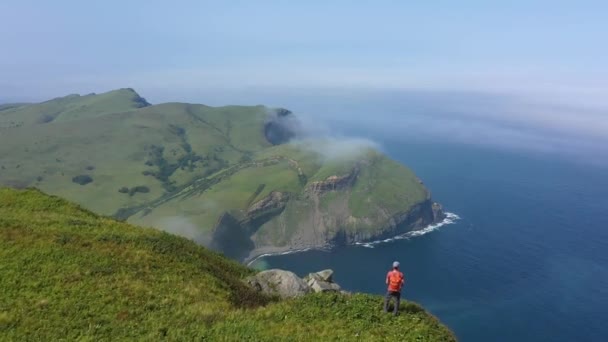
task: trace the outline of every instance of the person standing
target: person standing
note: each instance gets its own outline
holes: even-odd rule
[[[399,271],[400,262],[394,260],[392,270],[387,273],[386,279],[386,283],[388,286],[388,291],[385,298],[384,307],[384,312],[388,312],[388,309],[391,298],[394,298],[395,302],[393,313],[396,316],[398,313],[400,301],[402,287],[405,281],[403,273]]]

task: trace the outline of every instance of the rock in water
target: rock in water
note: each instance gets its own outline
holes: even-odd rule
[[[273,295],[277,295],[283,298],[298,297],[310,292],[310,288],[305,281],[300,278],[292,272],[278,269],[271,269],[259,273],[246,279],[246,282],[251,286],[266,294]]]

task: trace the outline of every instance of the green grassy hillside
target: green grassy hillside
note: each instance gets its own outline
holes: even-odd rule
[[[18,188],[33,187],[75,202],[96,213],[170,231],[223,251],[237,259],[246,258],[269,248],[282,249],[326,246],[341,238],[342,244],[396,234],[431,224],[437,218],[430,211],[429,193],[410,170],[369,147],[328,157],[323,152],[334,149],[336,142],[330,139],[310,141],[300,139],[298,143],[285,143],[289,125],[297,125],[295,116],[285,109],[272,109],[261,106],[237,106],[211,107],[199,104],[173,103],[150,105],[132,89],[120,89],[101,94],[71,95],[37,104],[17,105],[0,111],[0,185]],[[223,235],[239,235],[238,243],[217,241]]]
[[[29,105],[29,103],[6,103],[4,104],[0,104],[0,111],[5,111],[11,109],[13,109],[27,105]]]
[[[454,341],[451,332],[415,303],[402,303],[402,316],[394,317],[381,312],[382,297],[363,294],[346,295],[338,294],[309,295],[299,299],[280,301],[260,295],[247,287],[241,279],[253,271],[182,238],[152,229],[140,228],[97,215],[56,197],[48,196],[36,190],[22,190],[0,189],[0,289],[0,341],[42,340],[159,340],[257,340],[266,341],[344,340]]]
[[[23,105],[19,104],[0,107],[0,128],[7,127],[17,127],[38,124],[44,124],[56,121],[66,121],[84,119],[90,119],[110,113],[122,112],[148,106],[150,105],[132,89],[120,89],[97,95],[93,94],[82,96],[74,94],[54,99],[37,104],[31,104]]]
[[[323,246],[340,234],[345,234],[351,243],[355,236],[370,239],[389,227],[395,213],[405,212],[413,206],[426,200],[429,194],[410,170],[371,148],[353,154],[327,160],[319,151],[308,149],[297,143],[270,147],[253,154],[252,161],[241,161],[232,167],[207,177],[200,178],[166,198],[143,205],[128,219],[132,222],[149,226],[157,226],[159,221],[171,226],[178,216],[187,220],[188,224],[198,227],[199,233],[191,236],[198,241],[205,241],[205,236],[210,236],[216,228],[219,211],[228,213],[240,223],[240,232],[252,242],[222,247],[227,254],[238,259],[246,258],[252,249],[268,247],[295,247],[299,248]],[[263,216],[266,212],[272,219],[252,217],[250,208],[269,197],[274,192],[286,193],[289,199],[283,208],[272,208],[256,216]],[[322,182],[331,177],[340,176],[353,172],[359,170],[355,182],[342,188],[318,192],[311,191],[315,183]]]
[[[61,104],[61,108],[79,107],[83,97],[107,110],[104,114],[88,111],[78,120],[59,120],[67,114],[63,111],[55,121],[44,124],[32,124],[0,130],[0,183],[13,187],[35,186],[47,192],[73,200],[98,213],[112,216],[118,209],[133,207],[152,201],[202,176],[209,175],[237,162],[254,151],[271,145],[264,139],[262,128],[268,110],[263,107],[211,107],[178,103],[169,103],[126,111],[129,107],[124,100],[130,94],[135,94],[130,90],[120,90],[99,95],[71,96],[21,108],[18,112],[0,111],[0,120],[12,120],[13,114],[25,119],[43,113],[40,107]],[[83,185],[74,182],[73,178],[81,175],[90,177],[91,182]],[[146,192],[118,192],[123,186],[130,190],[139,187],[148,188]]]

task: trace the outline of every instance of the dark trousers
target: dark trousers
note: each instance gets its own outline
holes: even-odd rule
[[[394,315],[397,315],[400,303],[400,292],[392,291],[388,291],[385,298],[384,307],[384,311],[388,313],[389,303],[391,299],[392,298],[396,299],[395,300],[394,310],[393,311]]]

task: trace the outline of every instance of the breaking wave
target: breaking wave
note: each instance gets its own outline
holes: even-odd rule
[[[397,240],[409,239],[415,237],[421,236],[437,230],[441,227],[447,225],[455,223],[456,220],[461,219],[457,214],[448,212],[445,219],[435,224],[432,224],[422,229],[408,232],[394,237],[381,240],[372,241],[368,242],[358,242],[354,244],[356,245],[368,248],[373,248],[379,244],[391,242]]]

